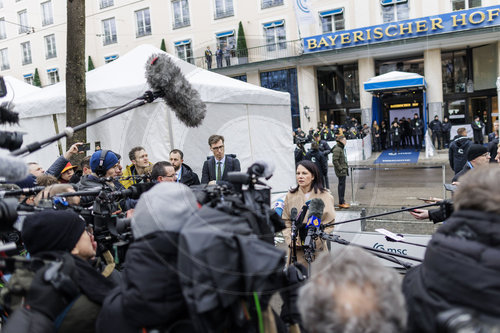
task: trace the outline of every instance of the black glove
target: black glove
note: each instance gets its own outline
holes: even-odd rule
[[[280,292],[283,302],[280,316],[283,321],[289,324],[301,324],[301,319],[297,304],[298,298],[298,291],[299,289],[307,278],[307,271],[306,267],[296,262],[294,265],[290,265],[284,273],[284,282],[285,288]]]
[[[53,321],[79,294],[79,287],[74,283],[73,279],[76,273],[74,260],[69,253],[59,253],[55,256],[51,253],[51,258],[57,259],[57,261],[52,261],[37,271],[31,285],[26,298],[26,308],[35,310],[45,315]]]

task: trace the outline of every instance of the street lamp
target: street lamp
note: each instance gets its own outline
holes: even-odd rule
[[[308,121],[310,121],[310,109],[307,105],[303,107],[304,113]]]

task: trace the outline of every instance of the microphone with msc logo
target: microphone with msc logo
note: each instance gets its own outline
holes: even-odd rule
[[[184,76],[178,66],[172,61],[168,55],[164,54],[153,54],[148,60],[146,66],[146,78],[148,83],[154,91],[154,94],[163,98],[169,107],[171,107],[180,121],[189,127],[196,127],[200,125],[206,114],[206,106],[203,102],[198,92],[194,89]]]
[[[321,219],[325,206],[323,200],[318,198],[313,198],[309,205],[309,213],[307,218],[307,222],[306,226],[307,230],[307,235],[304,242],[304,250],[306,261],[310,264],[313,260],[314,253],[315,249],[315,239],[318,237],[315,233],[321,225]]]

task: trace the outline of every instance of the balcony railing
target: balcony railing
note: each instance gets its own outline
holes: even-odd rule
[[[238,52],[238,51],[231,52],[230,57],[222,56],[222,61],[218,63],[218,61],[215,55],[212,56],[211,68],[213,69],[227,67],[235,65],[265,61],[283,58],[298,56],[303,53],[303,44],[302,40],[296,40],[292,41],[286,41],[263,45],[261,46],[249,48],[243,51]],[[208,65],[204,56],[194,58],[194,64],[199,67],[207,69]]]

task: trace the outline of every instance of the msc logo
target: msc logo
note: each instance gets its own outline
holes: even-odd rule
[[[383,244],[375,243],[373,246],[374,249],[384,250],[385,251],[400,254],[404,255],[408,255],[407,253],[407,249],[401,249],[389,248],[385,248]]]

